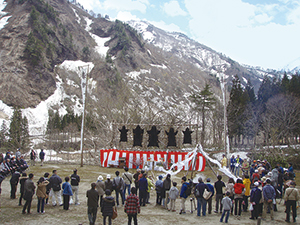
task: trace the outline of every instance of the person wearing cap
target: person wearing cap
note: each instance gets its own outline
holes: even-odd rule
[[[106,178],[108,179],[105,181],[105,190],[108,190],[106,189],[110,190],[111,193],[113,190],[113,182],[111,180],[111,176],[109,173]]]
[[[296,222],[297,212],[296,206],[296,202],[300,200],[300,196],[298,191],[295,187],[296,184],[293,180],[290,184],[289,188],[286,189],[284,197],[286,208],[286,222],[290,222],[290,210],[292,207],[293,215],[293,220],[294,224]]]
[[[260,180],[259,170],[257,169],[256,168],[252,176],[252,182],[253,184],[255,180]]]
[[[212,199],[214,195],[214,187],[211,183],[210,184],[211,180],[212,179],[208,178],[207,177],[206,184],[212,194],[208,200],[207,201],[208,214],[211,214],[212,210]]]
[[[274,188],[271,184],[271,181],[268,177],[266,180],[266,184],[263,188],[263,196],[264,200],[263,205],[263,212],[262,217],[265,221],[266,217],[266,214],[269,207],[270,212],[271,220],[274,220],[273,200],[275,200],[276,194],[276,192]]]
[[[74,197],[75,199],[75,205],[79,205],[80,204],[79,201],[79,187],[80,177],[77,173],[77,169],[75,169],[74,168],[73,173],[70,177],[71,178],[71,182],[69,183],[71,183],[72,191],[74,195],[70,198],[72,198],[72,202],[74,202]]]
[[[99,175],[99,176],[96,183],[96,189],[100,197],[100,206],[102,203],[102,199],[105,193],[105,182],[104,184],[102,175]]]
[[[251,190],[250,197],[250,204],[252,204],[253,208],[252,212],[251,210],[251,215],[250,219],[257,219],[259,215],[259,205],[262,195],[261,190],[257,187],[259,187],[259,182],[255,181],[257,182],[254,182],[254,186],[256,186]]]
[[[90,224],[90,225],[94,225],[97,217],[97,212],[99,199],[99,195],[97,191],[95,190],[96,186],[96,184],[94,183],[91,184],[91,189],[86,192],[86,197],[88,198],[87,202],[88,210],[88,216]]]

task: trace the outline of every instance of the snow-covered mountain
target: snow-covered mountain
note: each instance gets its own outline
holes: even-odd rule
[[[257,90],[264,75],[277,76],[282,72],[241,65],[222,54],[199,43],[180,33],[172,33],[161,30],[146,22],[129,21],[129,25],[118,21],[113,22],[103,18],[95,18],[88,14],[85,10],[64,0],[20,1],[7,0],[0,3],[0,41],[1,45],[0,56],[0,113],[1,120],[8,123],[15,106],[21,107],[23,114],[29,119],[30,135],[41,135],[45,134],[50,111],[57,112],[62,116],[70,112],[80,115],[83,110],[83,100],[85,81],[87,80],[88,114],[95,124],[101,126],[103,143],[108,143],[110,138],[107,131],[112,129],[112,123],[169,124],[191,124],[197,122],[190,96],[192,92],[201,90],[206,83],[210,84],[216,97],[222,101],[222,95],[220,81],[224,77],[228,87],[233,76],[238,75],[244,85],[249,79]],[[38,9],[48,10],[50,5],[55,13],[50,9],[47,20],[39,19],[48,30],[48,36],[44,37],[40,50],[40,60],[35,66],[28,58],[25,50],[31,49],[29,35],[43,26],[33,29],[32,16],[32,8],[33,4]],[[38,36],[44,34],[42,29],[41,34],[33,34]]]
[[[251,81],[257,91],[264,76],[280,76],[281,72],[269,69],[265,69],[258,67],[252,67],[248,65],[241,65],[223,54],[193,40],[181,33],[175,32],[167,32],[158,28],[147,22],[143,21],[129,21],[128,23],[141,33],[146,41],[178,57],[187,62],[189,62],[198,67],[199,69],[219,78],[220,74],[224,72],[229,82],[236,73],[240,78],[243,84],[246,84],[247,80]]]

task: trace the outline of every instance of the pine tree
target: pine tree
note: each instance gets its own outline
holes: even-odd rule
[[[232,88],[230,93],[230,97],[227,108],[227,114],[228,134],[231,141],[235,136],[238,140],[238,142],[240,142],[240,138],[243,133],[243,121],[245,121],[245,116],[246,114],[244,113],[248,102],[249,102],[249,97],[247,91],[244,91],[241,84],[239,77],[236,75],[233,80],[232,83]],[[236,145],[236,140],[235,143]]]
[[[22,114],[20,109],[14,109],[13,115],[11,119],[11,122],[9,130],[9,142],[12,147],[16,148],[20,148],[25,149],[28,147],[29,143],[29,138],[28,121],[26,117],[22,117]]]
[[[193,93],[190,97],[195,104],[196,105],[195,110],[201,113],[202,117],[202,125],[201,140],[201,144],[203,145],[205,141],[205,137],[206,119],[206,115],[208,111],[212,110],[212,109],[215,104],[216,100],[214,96],[213,97],[213,92],[209,89],[211,89],[211,86],[208,84],[206,84],[203,90],[198,93]]]
[[[0,133],[0,148],[5,147],[6,147],[7,143],[8,135],[8,129],[6,124],[4,120],[1,126]]]

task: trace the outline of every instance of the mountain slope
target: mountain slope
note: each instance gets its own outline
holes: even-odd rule
[[[221,100],[220,78],[225,77],[229,86],[232,75],[239,74],[244,85],[248,78],[257,89],[261,78],[265,75],[275,76],[277,71],[266,71],[240,65],[227,57],[178,33],[169,33],[161,30],[145,22],[130,22],[131,26],[120,21],[113,22],[102,18],[94,18],[81,8],[64,0],[7,0],[6,15],[10,17],[5,25],[0,31],[1,50],[0,55],[1,68],[0,75],[0,98],[6,105],[24,108],[23,112],[29,119],[31,134],[45,134],[49,113],[58,112],[62,116],[68,113],[82,114],[83,102],[82,98],[87,79],[87,116],[90,122],[101,130],[101,135],[96,134],[103,145],[108,145],[113,127],[123,123],[132,124],[136,123],[143,124],[191,124],[197,122],[197,115],[193,110],[193,105],[189,97],[193,91],[199,91],[209,82],[216,97]],[[10,116],[12,109],[4,105],[2,109]]]
[[[143,36],[147,42],[168,52],[180,58],[181,59],[194,65],[203,71],[213,76],[219,77],[221,73],[225,73],[229,85],[234,75],[238,74],[244,86],[249,79],[257,91],[263,77],[267,75],[273,77],[280,76],[281,72],[273,70],[265,70],[261,68],[254,68],[250,66],[242,65],[226,56],[211,49],[206,46],[195,41],[183,34],[176,32],[167,32],[155,27],[147,22],[141,21],[129,21],[129,24],[138,30]]]

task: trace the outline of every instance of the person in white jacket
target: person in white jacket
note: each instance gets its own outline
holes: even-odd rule
[[[176,199],[177,199],[179,195],[179,191],[176,186],[177,186],[177,183],[175,182],[173,182],[173,186],[171,188],[169,192],[169,197],[171,201],[170,206],[171,207],[167,210],[174,212],[176,211],[175,209],[175,205]]]

